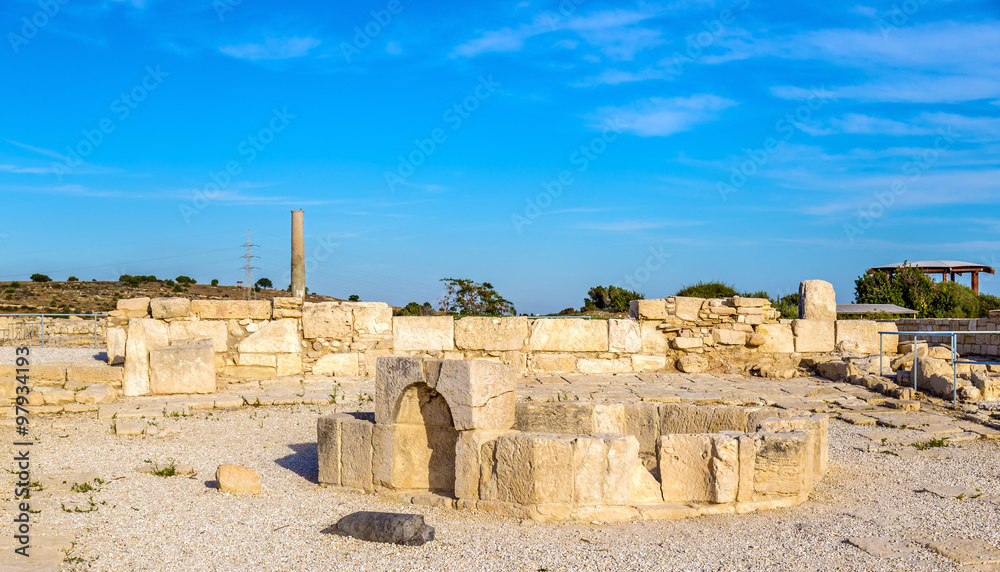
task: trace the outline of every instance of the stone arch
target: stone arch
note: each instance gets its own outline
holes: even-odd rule
[[[402,488],[427,490],[438,493],[453,494],[455,485],[455,460],[458,432],[455,427],[450,405],[445,397],[422,381],[405,387],[397,399],[391,415],[391,423],[393,427],[393,473],[402,476]]]

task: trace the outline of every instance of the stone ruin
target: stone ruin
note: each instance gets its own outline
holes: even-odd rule
[[[508,366],[483,360],[447,360],[410,357],[381,357],[376,363],[375,415],[338,413],[323,416],[318,419],[318,475],[319,483],[390,495],[411,503],[478,509],[513,517],[547,521],[609,522],[636,519],[674,519],[709,514],[734,514],[801,504],[827,469],[827,416],[792,416],[790,412],[766,407],[702,406],[674,403],[515,402],[515,372]]]

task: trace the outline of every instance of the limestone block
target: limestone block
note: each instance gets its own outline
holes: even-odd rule
[[[149,316],[149,311],[150,297],[142,297],[138,298],[117,300],[117,309],[123,313],[126,318],[144,318]]]
[[[676,360],[675,367],[680,371],[686,373],[698,373],[703,372],[708,369],[709,364],[707,359],[701,355],[693,354],[688,354]]]
[[[191,306],[191,300],[184,298],[162,297],[150,298],[149,305],[152,318],[157,319],[185,317],[190,314]]]
[[[879,352],[879,342],[878,327],[875,321],[869,320],[836,320],[835,325],[835,344],[837,351],[858,352],[866,354],[871,354]]]
[[[499,430],[510,429],[515,422],[514,394],[516,383],[514,370],[502,364],[481,360],[425,360],[423,365],[426,384],[444,397],[451,409],[455,428],[459,430],[484,429]]]
[[[633,371],[638,372],[649,372],[662,370],[666,367],[667,359],[665,356],[653,356],[637,354],[631,357]]]
[[[353,329],[359,336],[387,336],[392,334],[392,309],[388,304],[380,302],[363,302],[361,303],[348,303],[353,313]]]
[[[89,386],[85,389],[76,393],[75,397],[76,403],[87,404],[97,404],[110,403],[114,401],[118,394],[114,388],[101,384],[95,384]]]
[[[393,342],[395,351],[449,351],[454,350],[454,334],[455,320],[450,316],[398,316],[393,318]]]
[[[632,371],[632,358],[624,357],[615,359],[581,358],[577,360],[576,372],[588,374],[600,374],[627,373]]]
[[[608,456],[608,448],[603,438],[580,436],[572,441],[573,467],[573,495],[572,502],[578,505],[591,506],[610,504],[605,502],[605,490],[609,473]],[[619,490],[627,495],[628,489],[627,482],[619,483]]]
[[[533,369],[535,372],[548,373],[567,373],[576,371],[576,364],[577,358],[569,354],[542,354],[536,353],[533,357]]]
[[[106,330],[106,352],[109,365],[119,365],[124,363],[127,335],[126,329],[121,327],[108,327]]]
[[[659,404],[659,435],[674,434],[685,434],[708,433],[711,427],[714,408],[710,407],[676,403]]]
[[[951,364],[944,360],[931,357],[918,357],[916,365],[917,373],[917,389],[942,397],[952,397],[955,388],[954,381],[953,368]],[[968,383],[960,378],[958,380],[960,386]]]
[[[456,482],[456,444],[459,433],[451,427],[396,424],[378,425],[374,427],[375,480],[378,484],[395,489],[419,489],[452,493]]]
[[[711,334],[716,344],[723,345],[738,345],[743,346],[746,342],[746,333],[742,331],[729,329],[713,328]]]
[[[301,318],[302,314],[302,310],[303,300],[298,297],[277,297],[272,300],[272,316],[274,319],[287,318]]]
[[[276,367],[260,366],[245,366],[237,365],[235,366],[225,366],[221,373],[223,376],[232,378],[253,380],[254,379],[265,379],[277,376]]]
[[[588,402],[565,401],[552,403],[536,402],[524,402],[518,401],[515,405],[515,429],[522,432],[554,433],[576,435],[582,434],[587,435],[595,432],[594,413],[594,403]]]
[[[124,368],[120,367],[113,367],[95,362],[95,365],[71,365],[67,367],[67,381],[71,381],[84,384],[101,383],[117,384],[120,385],[123,379]]]
[[[359,354],[355,353],[337,353],[323,355],[312,367],[312,373],[317,375],[353,377],[359,375]]]
[[[243,366],[259,366],[276,368],[276,358],[274,354],[258,354],[242,353],[237,356],[237,364]]]
[[[467,350],[492,351],[520,351],[523,347],[528,334],[528,322],[526,317],[464,317],[454,323],[455,331],[455,345],[458,349]]]
[[[807,280],[801,282],[799,286],[799,319],[816,320],[836,320],[836,298],[832,283],[820,280]]]
[[[340,420],[340,444],[341,452],[340,477],[342,486],[368,491],[372,491],[374,482],[373,473],[373,424],[366,420],[350,418]]]
[[[70,403],[74,403],[76,399],[75,392],[59,388],[50,388],[42,393],[44,405],[64,405]]]
[[[630,318],[642,320],[662,320],[670,318],[666,308],[666,299],[650,299],[648,300],[642,299],[640,300],[634,300],[630,301]]]
[[[665,354],[669,348],[668,340],[664,333],[656,328],[657,324],[653,322],[644,321],[640,323],[640,331],[642,344],[641,351],[646,354]]]
[[[608,327],[607,321],[601,320],[587,320],[575,318],[568,319],[537,319],[529,321],[530,329],[529,349],[533,351],[576,352],[594,351],[605,352],[609,350]]]
[[[680,319],[685,321],[696,322],[699,320],[699,313],[705,301],[703,298],[674,296],[675,312],[675,316]]]
[[[628,402],[623,404],[623,428],[621,433],[635,436],[639,447],[639,452],[643,454],[655,454],[655,443],[660,434],[660,421],[659,410],[660,404],[649,402]]]
[[[378,358],[387,357],[391,354],[391,350],[385,349],[368,349],[361,357],[364,367],[364,371],[360,374],[370,377],[374,377],[376,373],[376,366]]]
[[[482,450],[485,444],[492,442],[501,436],[513,434],[512,430],[473,430],[458,432],[458,436],[455,449],[455,478],[454,493],[456,498],[461,499],[479,500],[479,484],[482,466]]]
[[[354,418],[346,414],[334,414],[324,415],[319,417],[317,423],[318,483],[340,485],[341,441],[341,422]]]
[[[752,410],[751,408],[736,406],[714,406],[709,408],[711,409],[711,417],[708,432],[713,433],[728,431],[738,431],[743,432],[756,429],[756,427],[748,427],[749,416]]]
[[[887,334],[882,336],[882,352],[888,354],[894,354],[899,352],[898,346],[899,342],[899,336],[897,335]],[[898,331],[898,328],[895,322],[891,321],[878,321],[877,324],[878,331]]]
[[[794,336],[795,351],[801,353],[828,353],[833,351],[835,346],[835,320],[803,319],[792,320],[792,328]]]
[[[220,492],[235,494],[256,494],[260,493],[262,489],[260,472],[252,468],[231,464],[222,464],[217,468],[216,475],[217,486]]]
[[[642,345],[640,326],[638,320],[626,319],[608,319],[609,333],[609,351],[616,353],[637,353],[641,351]]]
[[[301,374],[303,371],[303,367],[301,355],[293,352],[288,354],[276,354],[276,375],[280,377]]]
[[[765,337],[765,342],[760,348],[763,352],[770,353],[793,353],[795,351],[795,339],[791,324],[771,323],[773,324],[760,324],[755,326],[755,332]]]
[[[572,444],[576,437],[569,436],[520,433],[505,435],[485,444],[482,449],[482,467],[479,490],[481,499],[523,504],[560,503],[570,503],[573,497],[573,457]]]
[[[754,434],[755,455],[753,483],[755,500],[776,496],[796,496],[808,492],[812,484],[812,466],[811,451],[807,432],[759,433]]]
[[[221,353],[228,351],[228,330],[225,322],[213,320],[197,321],[171,321],[169,325],[169,337],[171,341],[183,341],[207,339],[212,341],[214,352]]]
[[[769,418],[762,421],[756,430],[769,433],[778,433],[793,430],[807,431],[813,433],[813,480],[817,481],[825,474],[828,468],[828,433],[829,417],[825,415],[815,415],[811,416],[801,416],[781,418]]]
[[[378,358],[376,364],[375,402],[374,403],[376,424],[388,424],[394,422],[393,416],[398,399],[405,389],[409,386],[416,383],[425,383],[422,362],[420,358],[390,356]]]
[[[674,349],[683,350],[693,349],[702,347],[704,343],[702,337],[677,337],[671,340],[671,345]]]
[[[605,403],[599,402],[594,404],[594,433],[599,434],[617,434],[624,433],[625,421],[625,416],[624,405],[621,403]]]
[[[213,393],[216,389],[215,357],[212,345],[207,340],[202,342],[194,342],[154,349],[149,352],[149,368],[150,372],[149,391],[155,394],[172,394]]]
[[[265,323],[262,327],[239,343],[238,348],[239,352],[258,353],[295,353],[302,350],[298,329],[298,320],[291,318],[284,318]]]
[[[264,300],[191,300],[191,313],[202,319],[211,319],[222,320],[235,319],[270,320],[272,316],[271,309],[271,302]]]
[[[122,387],[124,396],[132,396],[148,394],[150,390],[150,370],[149,351],[169,346],[169,334],[167,326],[164,322],[148,318],[130,319],[126,344],[126,355]]]
[[[660,471],[662,493],[664,502],[700,502],[727,503],[735,501],[739,482],[739,468],[738,441],[731,436],[719,434],[709,435],[664,434],[657,440],[657,459]]]
[[[756,298],[736,296],[730,299],[733,306],[744,310],[751,308],[759,308],[767,306],[770,306],[770,301],[765,298]]]

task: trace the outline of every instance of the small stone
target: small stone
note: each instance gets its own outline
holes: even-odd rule
[[[679,371],[686,373],[697,373],[704,372],[709,366],[707,359],[702,356],[693,354],[679,358],[676,363],[676,366]]]
[[[232,464],[223,464],[218,467],[216,474],[217,487],[220,491],[225,493],[246,494],[257,494],[261,492],[261,475],[256,469]]]
[[[387,513],[360,511],[348,515],[340,519],[335,526],[338,532],[361,540],[411,546],[420,546],[434,539],[435,533],[434,527],[425,524],[423,515],[413,514]]]
[[[147,424],[143,421],[135,419],[116,420],[115,427],[115,433],[118,435],[129,435],[127,436],[141,435]]]

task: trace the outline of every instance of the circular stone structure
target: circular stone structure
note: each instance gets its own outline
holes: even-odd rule
[[[827,416],[795,414],[771,407],[705,406],[677,403],[514,402],[515,374],[508,366],[484,360],[447,360],[385,356],[377,361],[375,414],[332,414],[318,418],[319,483],[387,494],[415,503],[479,509],[513,517],[562,522],[608,522],[638,519],[675,519],[710,514],[729,514],[796,505],[804,501],[827,468]]]

